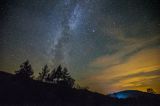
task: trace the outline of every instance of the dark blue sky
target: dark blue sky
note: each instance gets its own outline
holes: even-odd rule
[[[125,89],[137,89],[144,90],[146,87],[153,86],[157,89],[157,83],[160,73],[159,71],[160,67],[159,57],[160,49],[159,51],[160,42],[160,16],[159,18],[160,11],[159,0],[1,0],[0,9],[0,61],[0,70],[11,72],[13,72],[20,66],[18,65],[27,59],[30,60],[36,75],[40,72],[42,67],[47,63],[52,68],[59,64],[67,67],[75,79],[82,85],[91,87],[91,89],[100,92],[110,92]],[[153,82],[145,83],[136,83],[137,79],[131,82],[127,82],[129,79],[126,75],[131,77],[130,79],[136,79],[134,74],[145,72],[154,72],[156,69],[158,77],[153,74],[146,78],[145,73],[137,76],[140,80],[144,80],[148,81],[154,79],[155,84],[152,85]],[[116,79],[120,80],[128,86],[116,85],[116,81],[111,81],[112,79],[116,80]],[[118,73],[130,72],[128,74],[124,75]],[[145,62],[150,58],[150,64]],[[107,79],[109,73],[112,78]],[[125,80],[121,77],[125,76]],[[131,67],[133,63],[135,66]],[[136,84],[137,88],[134,88]],[[126,64],[126,66],[122,65]],[[139,70],[141,71],[134,71]]]

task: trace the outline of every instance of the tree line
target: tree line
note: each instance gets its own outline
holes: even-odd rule
[[[49,65],[45,65],[42,69],[42,71],[41,71],[36,79],[43,82],[52,83],[58,85],[67,87],[71,87],[72,88],[74,86],[75,82],[75,80],[71,77],[70,73],[69,73],[67,68],[62,68],[62,66],[60,65],[56,68],[54,68],[54,69],[50,71],[49,67],[47,66]],[[27,59],[25,62],[21,64],[19,69],[15,71],[15,75],[20,78],[23,79],[27,80],[28,79],[33,79],[33,76],[34,72],[31,65]]]
[[[84,88],[81,87],[77,84],[75,84],[75,80],[73,79],[68,71],[68,69],[64,67],[63,69],[61,65],[60,65],[56,68],[55,68],[52,70],[50,70],[47,64],[42,68],[42,71],[41,71],[36,79],[42,82],[52,83],[58,85],[72,88],[75,87],[78,89],[87,89],[85,90],[89,89],[88,87],[84,87]],[[33,79],[33,76],[34,72],[31,65],[27,59],[25,62],[21,64],[19,69],[16,72],[15,70],[15,75],[19,78],[27,80],[28,79]],[[147,93],[151,93],[153,94],[157,93],[151,88],[148,88],[147,91]]]

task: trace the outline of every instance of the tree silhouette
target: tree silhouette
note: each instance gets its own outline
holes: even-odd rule
[[[152,88],[148,88],[147,91],[147,93],[150,93],[155,94],[156,93]]]
[[[46,81],[48,81],[54,83],[55,83],[55,79],[54,81],[55,77],[56,69],[53,69],[50,74],[49,73],[46,79]]]
[[[67,68],[64,68],[62,72],[62,77],[64,80],[68,80],[68,79],[70,76],[68,72]]]
[[[16,76],[17,76],[23,79],[28,79],[32,78],[33,73],[34,73],[30,64],[28,60],[25,61],[25,62],[20,65],[20,69],[16,71],[15,70]]]
[[[44,80],[46,79],[49,72],[50,71],[47,65],[47,64],[42,68],[42,72],[40,74],[39,72],[38,80],[42,81],[46,81]]]
[[[49,74],[48,75],[46,79],[46,81],[51,82],[58,85],[63,86],[69,87],[73,87],[75,81],[70,75],[67,69],[67,68],[62,69],[61,65],[59,65],[56,69],[52,69],[54,70]]]
[[[61,65],[59,65],[56,70],[55,74],[55,78],[54,78],[56,82],[57,83],[61,81],[62,80],[63,80],[62,76],[63,72],[62,74],[62,69]]]
[[[45,79],[46,82],[51,82],[50,73],[48,73],[46,78]]]
[[[67,69],[68,68],[64,68],[62,72],[62,77],[63,81],[67,84],[67,86],[73,87],[75,81],[70,75]]]

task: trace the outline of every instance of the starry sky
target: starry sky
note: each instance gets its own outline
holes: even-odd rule
[[[23,62],[27,59],[30,59],[36,77],[44,65],[48,64],[51,69],[60,64],[68,68],[73,78],[75,78],[77,83],[82,86],[89,87],[90,90],[105,94],[125,90],[132,89],[146,91],[146,88],[150,87],[156,90],[156,92],[160,92],[160,41],[160,4],[159,0],[1,0],[0,3],[0,70],[13,73],[19,66]]]

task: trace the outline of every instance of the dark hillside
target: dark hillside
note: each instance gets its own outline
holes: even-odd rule
[[[146,98],[126,99],[120,99],[114,98],[97,93],[91,92],[87,90],[83,89],[68,88],[63,86],[59,86],[54,84],[45,83],[35,80],[23,80],[16,77],[15,75],[7,73],[0,71],[0,85],[1,83],[0,92],[0,104],[15,105],[20,105],[24,104],[33,105],[43,105],[62,106],[120,106],[118,105],[128,106],[130,104],[138,105],[141,106],[142,104],[146,106],[153,106],[152,104],[159,106],[158,105],[159,101],[158,96],[154,100]]]
[[[112,100],[112,98],[105,98],[105,96],[100,94],[91,92],[87,90],[79,90],[72,88],[67,88],[62,86],[58,86],[53,84],[45,83],[39,81],[33,80],[24,80],[16,78],[14,75],[8,73],[0,72],[0,82],[1,86],[0,91],[0,99],[2,104],[10,103],[13,104],[33,104],[31,103],[38,104],[46,104],[65,105],[74,105],[83,106],[93,105],[105,104],[107,100],[108,101]]]

